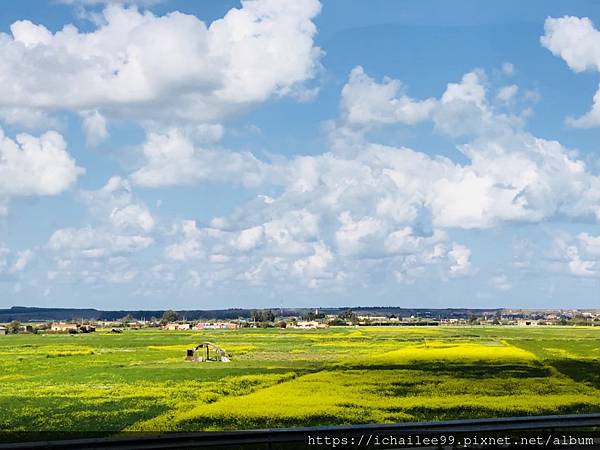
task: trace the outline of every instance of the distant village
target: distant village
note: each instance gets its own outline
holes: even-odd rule
[[[160,318],[135,318],[129,314],[119,319],[113,320],[72,319],[61,321],[45,321],[35,320],[24,322],[16,320],[0,325],[0,335],[24,333],[56,333],[69,334],[90,333],[100,329],[114,333],[120,333],[124,330],[136,330],[148,328],[160,329],[166,332],[177,331],[233,330],[241,328],[271,328],[314,329],[333,327],[350,327],[373,326],[385,327],[420,326],[508,326],[527,327],[550,326],[600,326],[600,310],[552,310],[542,311],[520,310],[498,310],[476,314],[468,310],[443,314],[431,309],[422,314],[410,315],[362,313],[347,309],[334,313],[313,309],[297,315],[281,314],[281,311],[270,309],[252,310],[249,316],[225,320],[216,319],[200,320],[189,320],[182,314],[172,310],[165,311]]]

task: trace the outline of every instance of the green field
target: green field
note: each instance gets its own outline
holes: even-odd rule
[[[180,332],[149,330],[71,335],[0,335],[0,433],[13,436],[15,432],[44,431],[87,432],[109,434],[121,431],[181,431],[434,420],[504,416],[600,412],[600,328],[552,327],[527,328],[509,327],[375,327],[316,330],[243,329],[234,331]],[[185,350],[205,340],[217,343],[231,355],[231,363],[185,363]]]

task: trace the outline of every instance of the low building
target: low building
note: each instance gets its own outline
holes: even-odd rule
[[[166,325],[165,325],[164,329],[171,331],[180,330],[190,330],[192,326],[188,323],[182,323],[184,324],[178,323],[170,323]]]
[[[4,335],[8,334],[8,332],[6,328],[4,327],[0,327],[0,335]]]
[[[294,327],[294,328],[307,329],[328,328],[328,324],[322,323],[315,321],[298,321]]]
[[[216,329],[226,329],[230,330],[239,328],[239,324],[232,322],[199,322],[193,327],[197,330]]]
[[[539,322],[538,320],[526,319],[518,319],[517,321],[517,325],[520,326],[538,326]]]
[[[73,323],[54,322],[51,326],[50,331],[55,332],[71,333],[78,332],[79,325],[74,323]]]

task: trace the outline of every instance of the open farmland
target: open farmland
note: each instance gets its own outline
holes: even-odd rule
[[[71,335],[13,335],[0,337],[0,431],[7,437],[59,431],[78,433],[109,434],[125,431],[182,431],[454,419],[458,418],[600,412],[600,328],[551,327],[522,328],[516,327],[366,327],[317,330],[244,329],[235,331],[177,332],[150,330]],[[185,350],[206,340],[217,343],[231,355],[231,363],[185,363]]]

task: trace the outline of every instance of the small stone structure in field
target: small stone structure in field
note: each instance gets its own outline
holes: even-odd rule
[[[210,361],[223,362],[230,362],[230,360],[227,356],[225,351],[221,348],[215,344],[208,342],[203,342],[192,349],[188,349],[187,352],[186,360],[193,362],[206,362]]]

